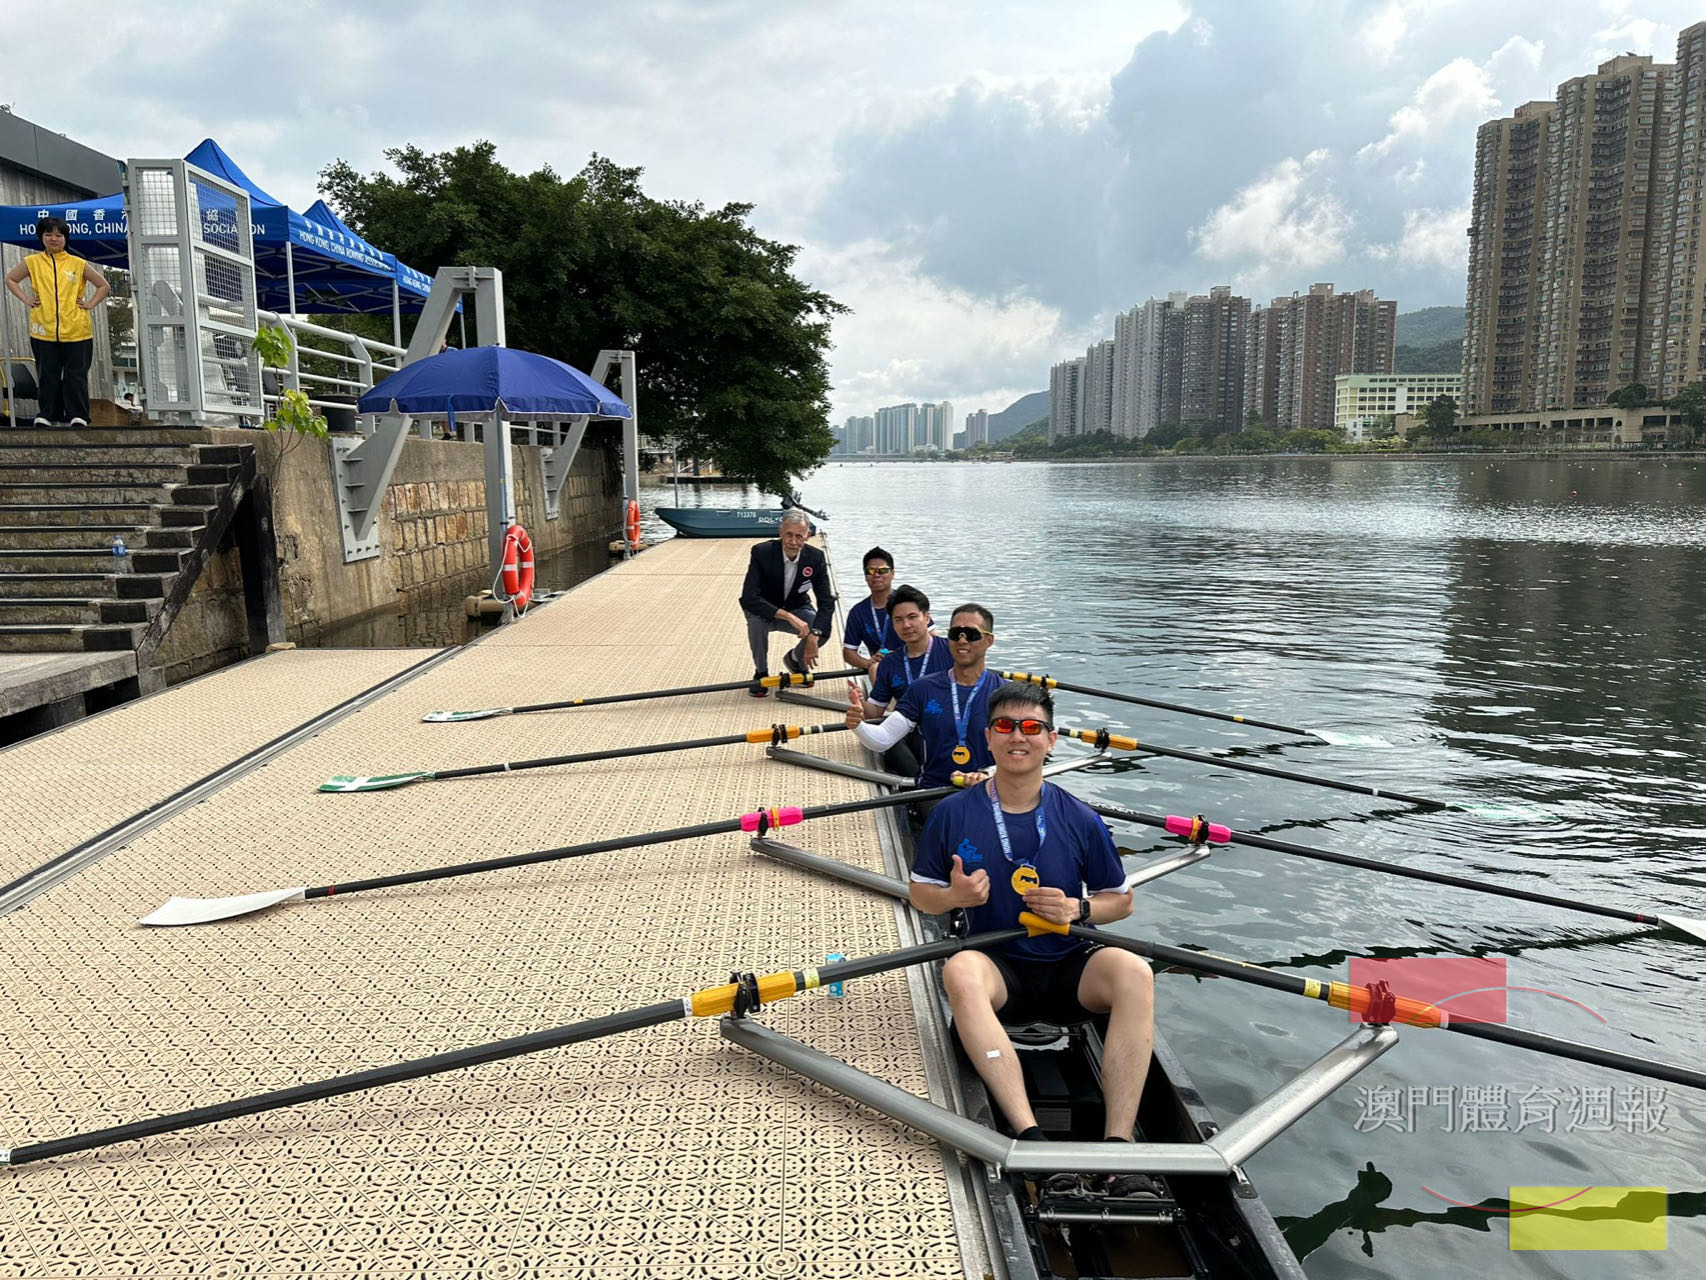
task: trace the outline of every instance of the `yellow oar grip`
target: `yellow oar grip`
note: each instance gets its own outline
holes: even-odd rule
[[[736,984],[729,983],[695,992],[691,997],[691,1008],[694,1017],[708,1017],[724,1015],[732,1011],[737,993]],[[758,977],[758,997],[763,1004],[797,995],[800,990],[798,977],[794,971],[782,971]]]
[[[1018,918],[1019,924],[1025,927],[1033,937],[1043,933],[1068,934],[1070,926],[1066,924],[1056,924],[1030,912],[1021,912]]]
[[[1392,1021],[1402,1025],[1425,1027],[1439,1027],[1442,1021],[1442,1012],[1436,1005],[1410,997],[1395,996]],[[1327,1001],[1331,1006],[1367,1017],[1370,1011],[1371,993],[1367,987],[1335,981],[1330,984]]]
[[[1140,744],[1135,738],[1110,733],[1107,737],[1107,744],[1111,747],[1124,750],[1133,751],[1140,749]],[[1068,736],[1093,745],[1099,742],[1099,731],[1075,729],[1065,731]]]
[[[746,735],[745,741],[753,744],[769,742],[772,738],[773,732],[771,729],[749,731]]]
[[[1044,675],[1037,675],[1020,671],[1011,671],[1004,673],[1009,680],[1052,688],[1056,687],[1056,681]]]

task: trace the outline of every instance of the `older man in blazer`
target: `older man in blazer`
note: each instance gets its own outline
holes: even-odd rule
[[[805,512],[793,507],[782,515],[779,540],[762,542],[752,549],[740,599],[754,665],[754,682],[749,691],[755,697],[767,697],[768,690],[758,682],[768,674],[769,634],[777,631],[797,636],[800,642],[783,656],[784,665],[796,673],[815,667],[820,644],[829,639],[836,604],[823,551],[808,545],[809,522]]]

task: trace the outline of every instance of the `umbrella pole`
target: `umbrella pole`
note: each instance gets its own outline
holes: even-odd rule
[[[393,345],[402,347],[400,309],[400,291],[398,283],[394,278],[392,288]]]
[[[285,247],[285,257],[287,280],[288,306],[289,313],[292,319],[297,318],[298,314],[297,310],[293,252],[293,248],[287,239]]]

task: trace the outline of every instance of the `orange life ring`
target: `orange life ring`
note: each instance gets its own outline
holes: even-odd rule
[[[625,527],[626,539],[631,549],[637,550],[640,546],[641,540],[641,515],[639,505],[636,500],[630,499],[626,506]]]
[[[509,527],[504,537],[501,572],[501,585],[517,612],[524,612],[530,603],[535,581],[535,569],[532,543],[524,528],[517,524]]]

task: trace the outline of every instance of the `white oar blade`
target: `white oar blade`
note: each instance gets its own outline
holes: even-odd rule
[[[1330,745],[1388,747],[1392,745],[1389,741],[1377,735],[1355,734],[1345,734],[1327,730],[1310,730],[1309,734]]]
[[[429,772],[416,772],[396,775],[359,776],[337,775],[329,779],[318,787],[319,792],[342,793],[377,791],[404,786],[416,781],[430,779],[435,775]]]
[[[1701,920],[1663,915],[1657,917],[1670,927],[1690,935],[1699,941],[1706,942],[1706,920]]]
[[[485,709],[462,711],[432,711],[421,717],[424,723],[444,723],[470,721],[498,717],[511,714],[511,708],[490,708]]]
[[[299,887],[221,898],[173,898],[150,914],[141,918],[139,923],[150,926],[176,926],[206,923],[254,913],[282,902],[305,899],[306,887]]]

